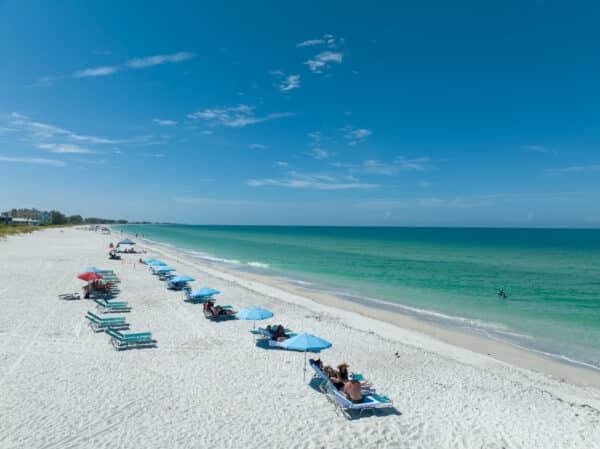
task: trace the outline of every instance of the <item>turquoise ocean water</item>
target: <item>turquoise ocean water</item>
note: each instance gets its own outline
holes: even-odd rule
[[[574,363],[600,369],[600,230],[434,228],[295,227],[243,226],[139,225],[127,225],[118,229],[131,234],[140,233],[147,239],[169,245],[210,263],[225,265],[229,268],[254,271],[285,278],[309,288],[332,292],[360,301],[370,298],[397,305],[401,311],[425,320],[506,341]],[[509,298],[502,300],[495,294],[500,287],[507,292]]]

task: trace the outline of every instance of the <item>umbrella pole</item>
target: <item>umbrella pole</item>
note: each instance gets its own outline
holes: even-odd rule
[[[304,359],[303,377],[303,381],[305,381],[306,373],[306,363],[307,355],[307,351],[304,351],[305,356]]]

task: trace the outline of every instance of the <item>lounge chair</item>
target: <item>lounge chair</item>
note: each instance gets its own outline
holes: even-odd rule
[[[386,396],[375,393],[371,393],[363,396],[363,400],[359,403],[352,402],[340,391],[332,385],[328,385],[325,392],[331,403],[336,407],[336,410],[349,419],[353,418],[350,412],[357,411],[361,414],[368,410],[372,411],[376,409],[392,408],[394,407],[391,399]]]
[[[80,300],[81,298],[80,294],[76,292],[72,293],[60,294],[58,296],[59,299],[66,300]]]
[[[180,291],[183,290],[188,287],[187,282],[173,282],[169,279],[167,282],[167,289],[172,290]]]
[[[118,330],[124,330],[129,329],[129,324],[126,322],[124,317],[117,317],[103,318],[97,315],[92,312],[88,311],[86,315],[86,319],[88,319],[90,328],[95,332],[103,332],[109,329]]]
[[[204,303],[203,312],[204,316],[208,319],[212,321],[223,321],[232,319],[236,319],[235,315],[237,312],[229,305],[221,305],[215,306],[213,301],[208,301]]]
[[[119,351],[120,350],[138,348],[156,347],[157,343],[152,337],[151,332],[133,333],[125,334],[118,331],[118,330],[109,329],[105,331],[110,337],[110,341],[114,348]]]
[[[103,299],[95,299],[94,301],[96,302],[98,310],[104,313],[114,313],[128,312],[132,309],[127,302],[120,301],[118,302],[114,301],[110,301]]]
[[[336,410],[349,419],[353,418],[349,412],[358,411],[361,415],[365,410],[370,410],[388,408],[393,408],[393,402],[386,396],[380,395],[372,388],[363,388],[363,401],[359,403],[355,403],[351,401],[339,390],[335,387],[325,372],[315,363],[312,360],[308,363],[315,372],[313,378],[319,382],[318,387],[327,397],[330,402],[335,406]]]

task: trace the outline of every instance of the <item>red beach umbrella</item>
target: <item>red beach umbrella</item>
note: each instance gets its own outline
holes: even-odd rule
[[[102,279],[102,275],[92,272],[86,272],[79,275],[78,274],[78,278],[84,281],[88,282],[97,280]]]

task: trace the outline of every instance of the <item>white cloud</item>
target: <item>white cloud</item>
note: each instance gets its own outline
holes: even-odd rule
[[[420,188],[426,189],[430,187],[431,187],[431,183],[428,181],[424,180],[420,180],[417,184]]]
[[[279,70],[273,70],[269,72],[273,76],[279,80],[275,85],[280,91],[285,92],[299,88],[301,86],[300,79],[300,75],[286,75],[283,71]]]
[[[337,48],[337,43],[336,38],[331,34],[324,34],[321,38],[305,40],[297,44],[296,47],[300,48],[325,45],[330,48]],[[340,43],[343,43],[343,39],[340,39]]]
[[[250,144],[247,146],[251,149],[266,149],[271,148],[267,145],[254,143]]]
[[[330,67],[332,63],[341,64],[343,60],[343,54],[340,52],[327,51],[323,51],[312,58],[304,62],[309,68],[313,73],[323,73],[324,70]]]
[[[147,157],[156,158],[162,158],[166,156],[165,154],[161,153],[143,153],[143,156]]]
[[[277,161],[273,164],[277,167],[284,168],[289,166],[289,163],[288,163],[284,161]]]
[[[160,126],[172,126],[177,125],[177,121],[176,121],[165,119],[154,118],[152,121],[156,124]]]
[[[58,167],[62,167],[66,165],[65,162],[59,160],[42,158],[22,157],[12,157],[0,156],[0,162],[7,162],[28,164],[39,165],[51,166]]]
[[[273,113],[262,116],[256,116],[254,111],[256,107],[242,104],[236,106],[213,108],[206,109],[189,114],[187,118],[198,120],[204,120],[214,126],[220,125],[234,128],[247,126],[286,117],[293,116],[293,113]]]
[[[365,160],[362,165],[362,171],[369,174],[373,174],[391,176],[395,175],[402,171],[413,171],[424,172],[433,168],[430,163],[430,159],[425,157],[417,158],[407,158],[402,156],[398,156],[390,163],[385,163],[378,160]]]
[[[91,153],[92,151],[74,144],[58,143],[41,143],[36,145],[38,149],[39,148],[53,153],[62,154],[80,154]]]
[[[356,129],[352,127],[346,127],[341,130],[344,132],[344,138],[349,141],[349,145],[353,146],[364,141],[368,137],[373,134],[371,130],[363,128]]]
[[[542,145],[533,144],[531,145],[524,145],[522,148],[527,151],[532,152],[544,154],[558,155],[556,150]]]
[[[102,66],[82,69],[74,72],[73,77],[78,78],[107,76],[126,69],[142,69],[165,64],[182,62],[194,58],[196,54],[189,52],[176,52],[178,53],[153,55],[146,57],[134,58],[127,61],[124,64],[108,66]]]
[[[322,160],[326,159],[330,157],[330,153],[325,149],[316,147],[318,148],[312,148],[309,153],[313,158],[318,160]]]
[[[184,197],[174,197],[173,201],[180,204],[192,205],[201,206],[255,206],[260,205],[265,203],[255,201],[251,201],[226,199],[202,197],[193,197],[188,196]]]
[[[300,42],[295,46],[300,47],[298,48],[325,44],[326,41],[323,39],[311,39]]]
[[[77,78],[106,76],[117,72],[121,69],[117,66],[101,66],[99,67],[82,69],[77,71],[73,73],[73,77]]]
[[[79,134],[63,128],[40,122],[35,121],[24,115],[13,112],[10,117],[10,124],[29,135],[29,137],[35,140],[47,140],[55,138],[67,138],[71,140],[93,144],[110,144],[123,143],[120,141],[95,136]]]
[[[314,131],[307,134],[308,137],[315,142],[318,142],[322,140],[322,133],[318,131]]]
[[[581,173],[600,172],[600,164],[593,164],[591,165],[574,165],[562,168],[548,169],[546,171],[547,174],[553,175],[568,174]]]
[[[194,58],[196,54],[189,52],[178,52],[171,54],[160,54],[146,57],[138,58],[131,59],[126,62],[126,66],[135,69],[140,69],[170,63],[176,63],[185,61]]]
[[[265,178],[261,179],[250,179],[246,181],[247,185],[253,187],[263,187],[267,186],[297,189],[330,190],[364,190],[378,188],[376,184],[365,183],[361,182],[350,176],[334,176],[326,174],[316,174],[292,172],[288,172],[286,177],[282,179]]]
[[[279,89],[282,91],[288,91],[299,88],[301,86],[300,79],[300,75],[288,75],[279,85]]]

